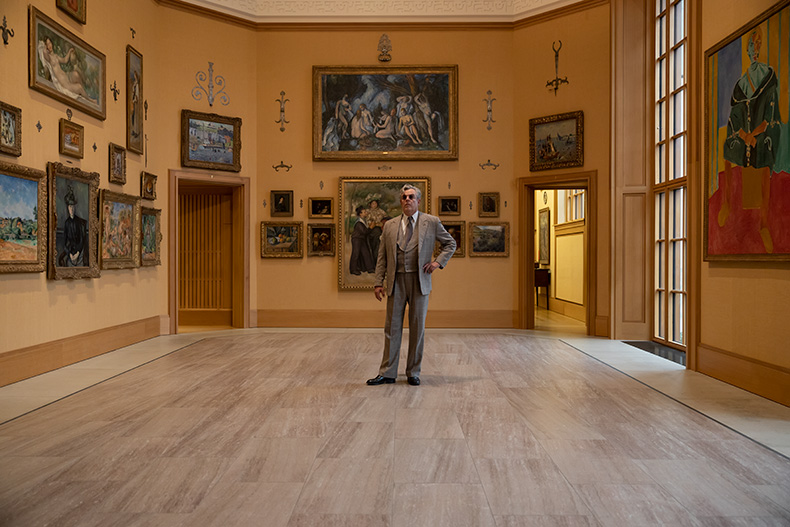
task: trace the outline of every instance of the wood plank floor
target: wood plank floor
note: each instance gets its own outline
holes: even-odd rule
[[[363,381],[377,373],[382,341],[381,332],[295,331],[243,331],[211,336],[0,426],[0,525],[149,526],[479,526],[790,525],[790,460],[557,339],[514,332],[428,332],[421,387],[410,387],[401,376],[396,384],[369,388]]]

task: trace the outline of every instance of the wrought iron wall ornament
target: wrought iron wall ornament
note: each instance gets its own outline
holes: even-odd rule
[[[322,180],[319,182],[319,186],[321,190],[322,190],[324,186],[324,182]]]
[[[144,118],[147,122],[148,103],[146,99],[144,102]]]
[[[493,167],[493,170],[495,170],[501,165],[499,164],[492,163],[490,159],[485,163],[483,163],[479,164],[479,165],[483,171],[484,170],[489,166]]]
[[[117,96],[120,92],[120,91],[117,87],[117,82],[115,81],[114,80],[113,85],[110,86],[110,91],[113,93],[114,101],[117,101]]]
[[[195,100],[199,100],[203,97],[203,93],[206,94],[210,106],[213,107],[213,103],[215,99],[214,89],[215,83],[215,79],[213,71],[214,62],[209,62],[208,75],[204,72],[200,71],[196,73],[197,86],[192,89],[192,95]],[[229,96],[224,92],[225,88],[225,80],[223,76],[216,76],[216,86],[221,89],[215,94],[220,97],[220,102],[224,105],[229,105]],[[201,83],[206,81],[208,78],[208,89],[204,88]]]
[[[134,39],[136,35],[136,30],[132,27],[129,28],[132,36],[132,39]]]
[[[281,125],[280,127],[280,131],[283,132],[285,131],[285,124],[290,124],[285,118],[285,103],[290,100],[285,98],[285,91],[280,91],[281,99],[275,99],[275,101],[280,103],[280,119],[274,122]]]
[[[36,125],[36,127],[39,133],[41,131],[43,127],[40,122],[39,120]]]
[[[300,208],[303,208],[303,199],[300,199]]]
[[[95,142],[92,147],[94,151],[95,153],[97,149],[98,148]]]
[[[392,49],[391,42],[387,34],[382,34],[378,46],[378,50],[380,53],[378,59],[381,62],[387,62],[391,61],[391,57],[389,53]]]
[[[69,121],[71,121],[73,114],[72,110],[69,108],[67,108],[66,114]]]
[[[280,164],[278,165],[274,165],[272,166],[278,173],[280,169],[281,168],[285,168],[287,172],[289,172],[293,165],[287,165],[281,160]]]
[[[488,98],[482,100],[487,103],[487,118],[482,121],[484,122],[488,122],[487,129],[491,131],[492,127],[491,124],[496,122],[492,117],[492,104],[496,99],[491,97],[492,93],[491,89],[487,91]]]
[[[2,30],[2,37],[5,45],[9,44],[8,37],[14,37],[14,29],[8,28],[6,16],[4,14],[3,19],[3,23],[0,27]]]
[[[560,39],[559,44],[559,48],[555,48],[555,44],[553,41],[552,48],[555,54],[555,79],[547,81],[546,86],[554,89],[555,97],[558,89],[561,84],[570,84],[566,77],[560,78],[558,74],[559,51],[562,47],[562,43]]]

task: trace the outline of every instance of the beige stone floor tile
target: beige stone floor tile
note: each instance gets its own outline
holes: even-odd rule
[[[392,527],[430,526],[439,527],[495,527],[495,522],[488,505],[484,491],[480,485],[440,484],[418,484],[404,483],[395,485],[393,501]]]
[[[452,439],[397,439],[395,443],[394,466],[393,470],[395,483],[450,483],[479,484],[480,480],[475,465],[465,441]]]
[[[365,459],[391,458],[393,453],[394,427],[391,422],[370,422],[340,421],[333,424],[331,432],[327,434],[326,440],[316,457],[323,458],[342,458]]]
[[[181,523],[184,527],[200,526],[213,527],[242,526],[264,525],[268,527],[287,527],[294,506],[302,489],[302,483],[280,483],[238,483],[215,486],[195,510],[184,518]]]
[[[323,408],[281,408],[273,411],[263,424],[256,435],[263,437],[306,437],[323,438],[329,429],[333,413]]]
[[[320,447],[324,440],[319,438],[270,438],[252,437],[238,452],[238,456],[233,460],[226,476],[235,482],[266,482],[270,483],[283,482],[297,482],[302,483],[306,480]]]
[[[316,461],[294,509],[294,514],[301,515],[330,514],[355,515],[389,515],[392,505],[392,459],[366,460],[330,458],[323,458]]]
[[[582,497],[601,524],[607,527],[628,527],[648,525],[668,525],[682,527],[691,527],[696,525],[696,521],[687,510],[659,485],[597,484],[590,485],[574,485],[574,489]]]
[[[395,418],[395,438],[433,438],[460,439],[464,437],[458,418],[455,412],[449,409],[437,409],[408,408],[396,410]]]
[[[287,527],[391,527],[390,514],[373,514],[369,515],[357,514],[293,514]]]
[[[37,396],[20,394],[15,396],[9,395],[0,395],[0,424],[6,422],[33,411],[53,402],[53,397],[45,395]]]
[[[497,527],[604,527],[592,516],[542,516],[534,515],[532,516],[495,516],[496,523]]]
[[[492,512],[496,515],[533,515],[582,516],[589,515],[590,511],[566,480],[558,468],[551,460],[541,459],[477,459],[475,460]]]

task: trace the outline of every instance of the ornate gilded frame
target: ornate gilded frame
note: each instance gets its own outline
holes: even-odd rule
[[[534,171],[583,166],[583,154],[584,118],[583,111],[576,111],[551,116],[529,119],[530,171]]]
[[[241,148],[241,139],[240,130],[242,123],[242,118],[229,117],[213,114],[192,111],[184,109],[181,114],[181,160],[182,166],[187,167],[237,172],[241,170],[240,152]],[[199,127],[207,127],[216,133],[231,134],[230,146],[208,145],[210,152],[206,153],[206,145],[201,143],[198,137]],[[225,160],[222,156],[226,156],[229,152],[232,159]]]
[[[510,226],[509,222],[469,222],[469,257],[509,257],[510,235]]]
[[[140,267],[141,221],[141,197],[133,196],[101,189],[100,194],[100,263],[102,269],[124,269]]]
[[[0,160],[0,223],[4,228],[0,230],[0,273],[42,272],[46,269],[47,197],[46,172],[6,162]],[[19,248],[9,247],[12,235],[15,240],[22,238],[32,241],[35,245],[33,252],[28,243],[20,244]],[[16,234],[13,225],[5,222],[11,222],[16,219],[23,224],[18,226],[20,233]],[[20,209],[29,210],[30,217],[21,218]],[[23,227],[32,237],[28,238],[21,233]]]
[[[144,267],[161,265],[161,242],[163,237],[161,226],[161,210],[147,207],[141,207],[141,217],[140,258],[140,265]]]
[[[260,234],[261,238],[261,258],[303,258],[303,222],[271,221],[262,221]]]

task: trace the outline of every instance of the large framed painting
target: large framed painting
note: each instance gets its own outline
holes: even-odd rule
[[[542,265],[549,265],[550,261],[550,209],[549,207],[538,210],[538,245],[539,263]]]
[[[239,172],[241,168],[240,156],[241,144],[240,130],[242,122],[241,118],[228,117],[212,114],[197,112],[184,109],[181,116],[181,148],[182,166],[189,167]]]
[[[261,221],[261,258],[303,258],[302,244],[303,232],[303,222],[274,221]]]
[[[154,266],[161,265],[161,249],[160,251],[162,237],[161,224],[161,210],[147,207],[141,207],[141,231],[140,260],[141,266]]]
[[[126,138],[127,149],[138,154],[142,154],[144,145],[143,120],[144,122],[143,105],[143,56],[131,46],[127,44],[126,51]]]
[[[387,221],[398,216],[402,213],[400,205],[400,190],[406,183],[411,184],[420,190],[421,198],[419,210],[430,214],[430,179],[426,177],[419,178],[371,177],[367,178],[349,177],[341,177],[339,181],[338,248],[338,282],[340,290],[373,289],[375,277],[375,267],[383,225]]]
[[[51,97],[101,120],[106,119],[106,56],[31,5],[29,11],[29,86]]]
[[[48,277],[57,280],[61,279],[94,278],[100,276],[98,256],[98,215],[97,211],[99,174],[94,172],[85,172],[75,167],[68,167],[60,163],[48,163],[47,169],[49,183],[48,200],[48,230],[49,234],[48,255]]]
[[[376,160],[389,159],[412,160],[454,160],[458,158],[458,67],[454,65],[441,66],[357,67],[331,66],[313,66],[313,156],[315,160]]]
[[[790,64],[787,60],[790,46],[786,31],[790,24],[790,2],[784,0],[705,52],[705,181],[703,235],[703,256],[706,261],[729,260],[755,260],[790,261],[790,130],[787,125],[790,112]]]
[[[21,126],[22,122],[21,113],[21,109],[0,101],[0,152],[14,156],[21,157]]]
[[[102,269],[123,269],[140,267],[141,219],[141,198],[102,189],[100,195],[100,258]]]
[[[46,267],[47,197],[46,174],[42,171],[0,161],[0,273],[35,272],[43,272]]]
[[[57,7],[82,24],[86,24],[87,13],[87,5],[86,7],[87,0],[56,0]]]
[[[508,257],[510,241],[509,222],[470,222],[469,227],[469,255],[475,257]]]
[[[530,171],[536,171],[560,168],[577,167],[583,166],[583,144],[584,120],[582,111],[571,112],[533,119],[529,119],[530,163]]]

